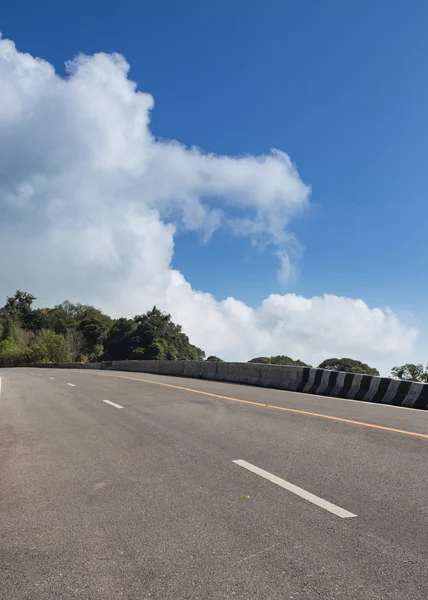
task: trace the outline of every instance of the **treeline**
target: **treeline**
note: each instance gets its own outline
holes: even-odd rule
[[[282,355],[266,357],[257,357],[252,359],[248,361],[249,363],[270,364],[289,366],[312,366],[300,360],[294,360],[288,356]]]
[[[406,363],[407,364],[393,368],[391,372],[391,377],[404,380],[424,383],[428,383],[428,364],[425,368],[423,364]]]
[[[191,344],[188,337],[183,332],[181,326],[172,322],[170,315],[163,313],[155,307],[143,315],[138,315],[131,319],[122,318],[113,319],[91,305],[76,304],[66,301],[52,308],[33,309],[33,304],[36,298],[27,292],[17,291],[14,296],[8,297],[6,303],[0,310],[0,365],[4,366],[34,362],[63,362],[140,359],[179,360],[204,360],[205,354],[201,349]]]
[[[355,373],[356,373],[380,376],[378,370],[366,364],[354,359],[346,358],[331,358],[323,361],[317,368]],[[263,357],[254,358],[247,362],[254,363],[269,364],[308,367],[312,367],[312,366],[300,360],[294,360],[288,356],[278,355],[279,356]]]
[[[348,358],[331,358],[323,361],[317,368],[355,373],[379,376],[378,370],[360,361]],[[248,361],[250,363],[267,364],[289,366],[311,367],[313,366],[298,359],[297,360],[285,355],[279,355],[270,357],[262,356],[254,358]],[[210,356],[206,361],[221,362],[221,359],[215,356]]]
[[[6,303],[0,310],[0,366],[40,362],[76,362],[137,359],[162,360],[194,360],[201,361],[205,359],[204,351],[190,343],[189,338],[183,332],[181,326],[172,322],[171,316],[162,312],[155,307],[142,315],[138,315],[131,319],[123,318],[113,319],[91,305],[76,304],[66,301],[51,308],[33,309],[35,297],[27,292],[17,291],[14,296],[8,297]],[[329,358],[319,364],[317,368],[379,376],[378,370],[360,361],[349,358]],[[428,383],[428,368],[420,364],[407,364],[392,368],[391,377],[404,380]],[[311,367],[308,363],[283,355],[268,357],[264,356],[253,358],[249,362],[266,364]],[[206,361],[223,362],[218,356],[209,356]]]
[[[371,367],[367,364],[357,360],[349,358],[330,358],[321,362],[317,368],[367,375],[379,376],[379,372],[376,368]],[[423,364],[408,363],[401,366],[393,367],[391,371],[391,378],[423,383],[428,383],[428,364],[426,368]],[[312,365],[307,364],[302,361],[293,359],[287,356],[279,355],[281,356],[263,357],[254,358],[247,362],[254,363],[312,367]],[[220,360],[215,357],[209,357],[213,359]]]

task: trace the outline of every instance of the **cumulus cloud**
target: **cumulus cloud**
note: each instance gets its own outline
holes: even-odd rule
[[[59,77],[48,62],[17,51],[12,41],[0,39],[0,256],[0,294],[4,296],[19,287],[30,290],[47,303],[67,299],[94,303],[115,315],[140,313],[154,304],[170,312],[198,346],[229,359],[246,360],[253,355],[286,353],[315,363],[327,356],[346,354],[375,362],[410,351],[417,333],[390,311],[369,308],[363,301],[327,296],[308,299],[290,294],[269,296],[256,310],[231,297],[220,303],[210,294],[196,291],[172,265],[175,237],[183,231],[198,231],[207,240],[219,228],[237,236],[246,236],[255,244],[271,245],[279,260],[279,278],[285,283],[296,274],[292,257],[298,255],[299,247],[288,227],[293,217],[308,207],[310,189],[302,181],[288,155],[276,149],[263,156],[218,156],[168,140],[155,138],[150,129],[150,112],[155,104],[151,95],[140,92],[128,77],[129,65],[121,55],[79,56],[67,64],[67,77]]]

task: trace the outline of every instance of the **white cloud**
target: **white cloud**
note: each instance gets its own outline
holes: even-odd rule
[[[276,253],[279,260],[279,267],[277,273],[278,281],[284,286],[289,282],[293,280],[296,276],[296,270],[294,265],[290,257],[289,253],[283,251],[279,251]]]
[[[0,257],[0,296],[4,296],[19,287],[35,293],[45,304],[67,299],[93,303],[116,315],[141,313],[155,303],[181,323],[193,342],[212,353],[242,361],[254,355],[284,353],[316,363],[329,355],[349,355],[379,364],[393,361],[411,349],[417,333],[391,312],[368,308],[362,301],[330,296],[308,299],[291,294],[270,296],[255,310],[232,298],[219,303],[209,294],[195,291],[173,267],[174,237],[184,230],[198,231],[207,239],[219,228],[240,236],[247,236],[255,243],[272,245],[280,260],[279,277],[284,283],[294,275],[295,267],[290,257],[298,255],[298,245],[288,227],[292,217],[309,206],[309,191],[286,154],[275,149],[265,156],[222,157],[184,146],[175,141],[155,139],[149,128],[153,97],[137,91],[135,84],[128,79],[128,64],[120,55],[79,56],[68,64],[68,77],[60,78],[48,63],[17,51],[12,41],[0,40]]]

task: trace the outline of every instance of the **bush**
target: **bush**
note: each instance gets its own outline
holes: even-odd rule
[[[161,338],[156,338],[153,342],[147,349],[145,353],[144,358],[151,360],[177,360],[177,351],[175,347],[171,345],[165,340]]]
[[[224,362],[223,360],[218,357],[211,355],[206,360],[206,362],[215,362],[219,363]]]
[[[70,358],[69,346],[64,335],[55,333],[53,330],[42,330],[39,337],[41,342],[40,346],[45,346],[48,356],[48,362],[59,363],[68,362]]]
[[[271,361],[270,357],[257,357],[248,361],[249,363],[266,364],[270,364],[271,362]]]
[[[16,364],[21,364],[24,358],[22,350],[17,346],[15,342],[10,339],[6,339],[0,342],[0,366],[10,366]]]
[[[318,367],[319,368],[329,370],[333,370],[351,373],[372,375],[375,376],[379,376],[379,371],[375,368],[373,368],[366,364],[354,359],[346,358],[331,358],[323,361]]]
[[[51,360],[50,354],[47,345],[43,343],[39,344],[33,344],[31,347],[27,348],[24,356],[23,363],[33,362],[35,363],[56,362]]]

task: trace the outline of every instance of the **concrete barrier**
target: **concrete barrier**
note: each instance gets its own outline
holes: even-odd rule
[[[186,377],[195,378],[199,377],[199,362],[188,361],[184,361],[183,368],[183,376]]]
[[[184,372],[184,364],[188,361],[166,361],[170,364],[168,365],[169,371],[168,375],[179,376],[183,376]]]
[[[289,391],[297,391],[301,381],[303,373],[303,367],[296,367],[286,366],[283,367],[284,371],[283,384],[282,389],[285,389]]]
[[[204,379],[217,379],[217,372],[218,364],[220,363],[214,362],[201,362],[200,365],[200,377]]]
[[[130,361],[108,361],[101,363],[72,363],[56,364],[48,363],[20,365],[29,367],[80,369],[107,369],[142,372],[164,375],[169,375],[237,383],[286,390],[295,392],[328,396],[428,410],[428,384],[397,380],[388,378],[302,367],[270,365],[251,363],[225,363],[182,361],[162,361],[132,360]]]
[[[218,370],[217,373],[217,379],[227,381],[233,383],[247,383],[251,384],[251,379],[254,374],[250,367],[247,363],[222,363],[225,365],[227,364],[229,368],[227,370],[223,378],[218,376]],[[223,364],[219,363],[221,365]]]
[[[298,367],[259,364],[253,366],[258,368],[257,379],[251,384],[271,388],[289,391],[294,391],[300,381],[302,374],[302,369]]]
[[[221,363],[218,363],[216,373],[215,379],[221,381],[227,381],[228,379],[229,374],[230,366],[234,364],[235,363],[230,363],[225,362]]]

